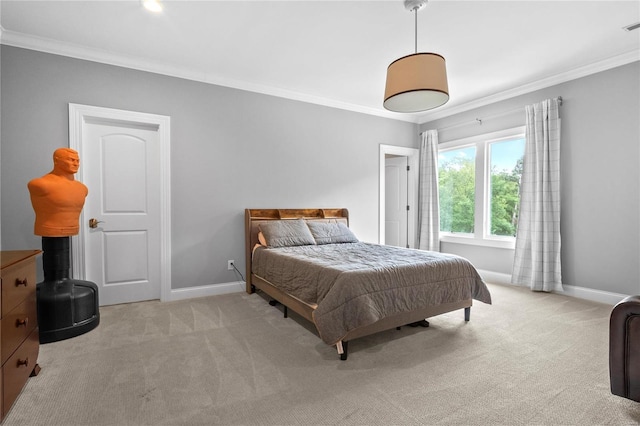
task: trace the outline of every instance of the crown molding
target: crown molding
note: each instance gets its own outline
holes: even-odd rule
[[[640,60],[640,50],[635,50],[542,79],[511,89],[451,107],[443,107],[424,113],[404,114],[368,107],[275,87],[221,77],[210,73],[196,72],[164,63],[142,60],[136,57],[86,47],[70,43],[64,43],[45,38],[7,30],[0,26],[0,44],[101,63],[221,86],[283,98],[375,116],[418,124],[422,124],[501,101],[548,87]]]
[[[442,108],[436,111],[421,114],[418,118],[418,123],[422,124],[439,119],[498,102],[573,80],[634,62],[640,61],[640,50],[634,50],[597,62],[580,67],[517,87],[481,98],[449,108]]]
[[[117,54],[108,51],[81,46],[76,44],[59,42],[49,39],[3,29],[0,35],[0,44],[69,57],[169,76],[273,96],[371,115],[414,123],[418,123],[416,115],[398,114],[379,109],[349,103],[280,88],[226,78],[211,73],[195,72],[187,69],[158,62],[143,60],[129,55]]]

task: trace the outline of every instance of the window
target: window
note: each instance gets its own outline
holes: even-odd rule
[[[513,247],[517,227],[520,183],[524,154],[524,128],[517,128],[441,144],[439,151],[440,230],[442,240],[503,247]]]
[[[476,158],[476,146],[471,146],[444,151],[439,153],[439,176],[440,230],[446,232],[470,234],[474,233],[476,178],[475,168]]]
[[[525,141],[524,137],[519,137],[487,143],[489,151],[489,202],[490,210],[488,232],[490,236],[500,236],[515,237],[518,217],[520,180],[522,173]]]

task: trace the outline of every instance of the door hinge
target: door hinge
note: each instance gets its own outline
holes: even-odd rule
[[[410,171],[410,166],[409,165],[405,166],[407,167],[406,170],[409,171]]]
[[[408,204],[406,207],[407,212],[408,211],[410,210],[410,206]]]

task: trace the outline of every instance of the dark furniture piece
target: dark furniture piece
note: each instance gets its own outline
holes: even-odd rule
[[[610,349],[609,356],[611,392],[616,395],[640,402],[640,296],[629,296],[622,300],[613,308],[610,318]]]
[[[0,421],[6,416],[30,376],[37,375],[40,369],[37,363],[39,351],[39,339],[36,306],[36,257],[41,250],[0,251],[1,266],[0,279],[1,286],[0,321],[0,348],[2,368],[0,370]]]

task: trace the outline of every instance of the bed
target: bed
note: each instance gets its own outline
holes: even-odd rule
[[[341,360],[347,360],[349,341],[378,332],[411,324],[428,326],[427,318],[457,310],[464,310],[464,320],[469,322],[472,299],[491,304],[491,295],[477,271],[469,261],[460,256],[360,242],[350,230],[348,210],[343,208],[331,209],[245,209],[246,266],[246,291],[250,294],[260,290],[269,297],[271,304],[282,303],[285,317],[290,309],[314,324],[321,339],[329,345],[335,345]]]

